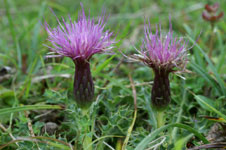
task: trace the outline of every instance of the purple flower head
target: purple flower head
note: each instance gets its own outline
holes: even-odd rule
[[[152,34],[151,30],[150,21],[149,24],[145,24],[144,28],[144,32],[145,38],[141,47],[140,51],[137,50],[139,54],[132,55],[130,58],[136,61],[141,61],[153,69],[155,75],[154,82],[152,89],[151,99],[153,107],[159,109],[163,109],[167,107],[170,102],[170,90],[169,73],[176,71],[175,69],[182,71],[184,70],[187,62],[187,53],[186,44],[182,38],[173,37],[173,34],[171,22],[170,23],[170,27],[169,31],[166,35],[162,34],[161,29],[161,25],[156,26],[156,32]]]
[[[90,19],[92,18],[90,16],[86,17],[83,6],[81,3],[82,8],[82,12],[79,16],[77,22],[72,20],[69,15],[69,17],[70,23],[66,23],[63,17],[62,19],[63,23],[60,22],[58,18],[57,19],[57,20],[59,24],[56,28],[50,28],[48,24],[45,21],[45,28],[48,34],[48,40],[52,43],[53,47],[49,47],[51,50],[63,56],[66,56],[71,58],[75,61],[77,59],[89,60],[94,54],[103,52],[112,48],[111,46],[114,42],[114,40],[110,40],[111,36],[112,38],[113,33],[108,30],[104,32],[105,23],[104,12],[102,16],[98,17],[97,22],[96,24],[94,18]]]
[[[114,42],[114,40],[110,40],[113,34],[113,33],[108,30],[104,32],[105,22],[104,14],[97,19],[97,23],[96,24],[94,18],[91,19],[90,16],[86,17],[83,6],[81,3],[82,11],[78,18],[77,22],[73,21],[69,16],[70,23],[65,22],[64,18],[62,18],[63,23],[61,23],[57,17],[57,20],[59,25],[55,28],[50,28],[48,24],[45,21],[45,28],[48,34],[48,40],[52,43],[53,47],[48,47],[53,51],[57,53],[62,56],[71,57],[75,65],[74,88],[73,94],[74,92],[76,102],[81,106],[85,107],[91,103],[94,99],[94,85],[91,73],[89,61],[93,54],[104,52],[111,49],[111,46]]]
[[[172,72],[174,68],[178,68],[179,70],[183,70],[185,67],[187,61],[186,60],[187,52],[186,45],[182,37],[181,38],[173,37],[173,34],[171,22],[170,23],[170,27],[169,32],[165,35],[161,33],[161,26],[159,23],[159,28],[156,24],[156,32],[154,33],[151,32],[151,26],[149,21],[149,25],[145,24],[144,28],[144,32],[145,38],[141,47],[141,49],[138,54],[133,55],[132,57],[136,60],[142,61],[150,67],[157,70],[161,69],[165,70],[169,72]]]

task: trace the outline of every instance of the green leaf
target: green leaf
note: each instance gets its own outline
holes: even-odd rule
[[[182,150],[185,146],[185,145],[193,135],[194,134],[189,134],[189,135],[180,139],[176,141],[175,145],[174,150]]]
[[[0,99],[3,99],[9,97],[13,97],[14,95],[14,91],[7,89],[2,89],[0,86]]]

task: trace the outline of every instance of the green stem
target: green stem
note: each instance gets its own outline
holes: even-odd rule
[[[85,135],[85,138],[83,142],[83,148],[84,148],[84,150],[92,150],[92,146],[89,146],[90,143],[92,143],[92,137],[89,137],[88,135]],[[88,146],[89,146],[89,147]]]
[[[121,149],[124,150],[126,150],[126,145],[127,147],[128,142],[133,130],[133,126],[134,127],[137,115],[137,104],[136,93],[136,89],[133,82],[131,75],[129,73],[129,78],[131,83],[132,89],[134,100],[134,115],[132,123],[128,129],[128,132],[125,140],[123,144]]]
[[[127,147],[128,142],[133,130],[134,125],[136,120],[137,114],[137,108],[135,107],[134,115],[132,123],[129,128],[128,131],[126,138],[122,146],[122,150],[126,150],[126,145]]]
[[[90,118],[89,113],[88,115],[89,111],[89,107],[81,107],[82,113],[83,116],[86,117]]]
[[[157,124],[157,128],[159,128],[163,126],[164,126],[165,122],[164,112],[162,109],[161,111],[157,111],[156,114]]]
[[[116,149],[114,150],[122,150],[122,145],[123,143],[122,138],[118,138],[116,145]]]
[[[85,136],[83,142],[82,146],[83,144],[83,149],[86,150],[92,150],[92,146],[88,146],[92,143],[92,135],[89,135],[90,131],[90,129],[89,122],[86,126],[80,125],[84,127],[82,128],[85,128]],[[83,107],[82,109],[82,113],[83,117],[86,117],[88,122],[90,119],[89,111],[89,107]]]
[[[214,27],[214,23],[211,23],[211,32],[209,44],[209,51],[208,55],[211,60],[213,48],[215,38]]]

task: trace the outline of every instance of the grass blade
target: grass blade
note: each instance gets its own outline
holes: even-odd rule
[[[0,109],[0,115],[4,115],[9,113],[13,113],[23,111],[33,110],[48,109],[63,109],[63,107],[59,105],[27,105],[25,106],[21,106],[12,108],[8,108]]]
[[[220,77],[221,76],[217,73],[217,69],[216,69],[211,61],[208,56],[198,44],[196,44],[196,46],[198,49],[203,55],[205,59],[209,65],[211,70],[216,78],[217,81],[220,86],[221,90],[221,91],[226,98],[226,93],[225,89],[224,82]],[[194,43],[196,42],[188,35],[189,40],[193,42]]]
[[[14,45],[16,49],[17,53],[18,65],[20,69],[22,66],[22,59],[20,46],[18,40],[16,36],[15,26],[14,26],[12,18],[10,14],[9,5],[7,0],[5,0],[4,3],[5,3],[6,11],[7,18],[9,23],[9,27],[13,41],[14,41]]]
[[[111,61],[116,55],[114,55],[112,56],[105,61],[103,62],[105,63],[103,63],[97,67],[95,71],[93,72],[93,76],[96,76],[99,72],[100,74],[100,71],[104,69]]]
[[[201,69],[203,68],[193,62],[190,63],[191,66],[195,71],[196,72],[206,80],[213,88],[217,90],[218,94],[223,94],[219,86],[213,78],[203,69]]]
[[[181,128],[187,130],[192,133],[196,136],[206,144],[209,143],[207,139],[201,134],[196,130],[191,127],[190,126],[179,123],[171,123],[173,124],[169,124],[161,127],[157,129],[151,133],[141,141],[135,149],[136,150],[144,150],[149,143],[153,140],[154,140],[156,136],[157,136],[163,131],[171,127],[176,127]]]
[[[201,105],[205,106],[206,109],[210,111],[214,112],[223,118],[224,118],[225,121],[226,119],[226,115],[223,114],[214,107],[213,105],[209,104],[207,98],[206,98],[203,96],[199,95],[195,95],[195,98],[200,105],[203,106]]]
[[[182,100],[180,104],[180,108],[178,114],[177,113],[177,118],[176,123],[180,123],[182,119],[183,114],[182,116],[184,109],[183,108],[185,104],[187,98],[186,95],[187,91],[185,87],[184,88],[185,82],[183,79],[182,84],[182,88],[183,86],[182,91],[182,96],[183,94],[182,99]],[[177,134],[178,128],[174,128],[172,132],[172,137],[174,142],[178,141],[177,140]]]

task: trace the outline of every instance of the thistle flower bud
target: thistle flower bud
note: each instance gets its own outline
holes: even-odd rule
[[[160,70],[154,70],[155,75],[154,79],[154,83],[152,89],[151,95],[151,99],[153,106],[164,108],[165,107],[169,104],[171,100],[170,97],[170,87],[169,76],[169,72],[168,72],[163,69],[158,69]]]
[[[66,23],[62,17],[63,24],[62,25],[57,17],[57,19],[59,26],[55,28],[51,29],[45,21],[45,28],[48,34],[48,40],[52,43],[53,47],[48,47],[53,51],[57,53],[62,56],[70,57],[75,64],[74,90],[75,99],[78,104],[85,105],[93,101],[94,99],[94,84],[92,79],[89,61],[92,56],[97,53],[101,53],[111,49],[111,46],[114,42],[114,40],[110,40],[113,34],[112,32],[108,31],[104,31],[105,23],[104,14],[97,19],[97,23],[95,23],[95,20],[90,18],[90,16],[86,17],[82,4],[81,3],[82,8],[82,12],[79,16],[77,22],[73,21],[69,16],[69,23]]]
[[[83,105],[81,106],[88,104],[93,101],[94,97],[94,85],[90,69],[90,65],[88,61],[81,59],[79,59],[74,62],[75,64],[75,68],[74,85],[74,91],[75,99],[77,100],[78,104]]]
[[[206,4],[205,7],[205,9],[202,14],[203,19],[212,23],[213,23],[220,20],[223,16],[224,14],[223,12],[217,13],[218,9],[219,9],[219,5],[220,4],[216,3],[213,5]]]
[[[151,99],[152,105],[158,110],[166,108],[170,102],[170,89],[169,74],[172,72],[176,71],[175,69],[182,71],[185,69],[186,63],[187,62],[186,57],[187,56],[186,45],[182,38],[174,38],[173,35],[172,26],[170,21],[170,28],[169,32],[165,35],[164,36],[161,32],[161,25],[157,26],[156,27],[156,32],[153,34],[151,31],[151,27],[149,22],[149,25],[144,25],[145,38],[141,47],[141,49],[138,54],[133,55],[129,58],[136,61],[140,61],[142,62],[148,66],[153,69],[155,77],[154,78],[154,83],[152,89],[152,94]]]
[[[212,5],[206,4],[205,6],[205,10],[209,12],[209,13],[216,12],[217,11],[219,7],[219,3],[216,3]]]

